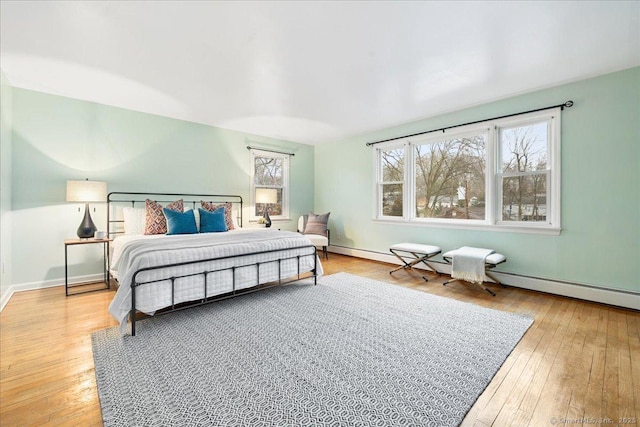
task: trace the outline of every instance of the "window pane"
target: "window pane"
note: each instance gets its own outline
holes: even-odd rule
[[[269,207],[269,216],[275,216],[282,215],[283,210],[282,207],[283,203],[282,202],[282,198],[283,192],[281,187],[277,189],[277,202],[273,204],[269,204],[268,209]],[[266,204],[262,203],[255,203],[255,209],[254,216],[264,216],[264,211]],[[257,191],[260,187],[255,187]]]
[[[404,149],[401,148],[381,152],[382,180],[384,182],[395,182],[404,180]]]
[[[500,132],[500,141],[502,164],[502,172],[521,172],[541,170],[545,170],[548,168],[547,161],[547,156],[548,122],[543,122],[537,124],[518,127],[501,129]]]
[[[434,143],[415,146],[415,187],[416,217],[424,218],[485,219],[485,188],[486,148],[487,134],[470,137],[460,138]]]
[[[254,185],[273,186],[283,186],[283,158],[255,157],[255,168]]]
[[[384,216],[392,216],[403,217],[403,184],[382,184],[382,212]]]
[[[252,197],[253,207],[252,218],[264,216],[265,208],[268,208],[269,216],[284,218],[288,217],[289,213],[289,200],[287,187],[289,184],[289,157],[273,156],[261,152],[253,151],[253,169]],[[257,202],[256,192],[261,189],[268,189],[275,190],[276,194],[276,202],[267,204]]]
[[[503,177],[502,182],[502,221],[524,221],[545,222],[547,219],[547,202],[546,198],[547,190],[547,173],[541,173],[524,176],[508,177]]]

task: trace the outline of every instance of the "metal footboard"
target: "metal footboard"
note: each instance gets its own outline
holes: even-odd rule
[[[192,261],[176,263],[139,269],[133,275],[131,281],[131,309],[130,313],[131,329],[131,335],[136,336],[136,289],[141,286],[151,286],[155,283],[171,281],[171,306],[161,309],[156,315],[165,314],[214,302],[286,284],[313,277],[315,286],[317,282],[317,275],[318,259],[315,246],[309,245],[289,248],[285,248]],[[280,256],[273,260],[229,266],[222,268],[204,269],[198,272],[181,275],[174,275],[148,281],[137,281],[138,277],[141,273],[174,267],[203,264],[216,261],[267,254],[268,253],[280,253]],[[203,298],[191,301],[176,303],[175,299],[176,291],[176,279],[196,276],[203,276],[204,280]],[[211,273],[223,272],[224,271],[232,271],[232,291],[227,293],[208,295],[208,278]],[[236,290],[236,270],[243,268],[249,268],[256,267],[256,286]],[[277,263],[277,272],[278,280],[261,283],[260,276],[260,266],[266,264]],[[282,278],[282,262],[297,259],[297,274]],[[313,256],[313,268],[310,272],[301,273],[300,258]],[[309,253],[292,255],[283,253],[294,250],[309,251]],[[303,277],[305,273],[311,274]]]

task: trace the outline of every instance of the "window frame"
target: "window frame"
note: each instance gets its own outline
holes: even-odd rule
[[[389,144],[382,145],[374,150],[376,160],[375,177],[374,181],[376,187],[374,191],[377,202],[375,206],[375,210],[374,217],[380,219],[393,221],[402,220],[406,220],[408,211],[406,193],[408,174],[407,162],[408,158],[408,145],[405,141],[401,143]],[[403,181],[384,181],[382,161],[382,152],[385,151],[397,150],[402,148],[404,152],[404,160]],[[383,202],[383,185],[399,184],[403,185],[403,207],[402,216],[394,216],[384,215]]]
[[[561,107],[538,112],[522,114],[506,118],[481,122],[442,131],[437,131],[422,135],[404,138],[379,144],[373,151],[374,166],[374,221],[407,225],[446,228],[530,233],[537,234],[559,235],[561,230],[561,157]],[[416,216],[415,147],[427,143],[435,143],[464,136],[483,134],[487,135],[485,167],[485,219],[420,218]],[[502,179],[505,175],[502,171],[500,129],[525,126],[547,121],[547,169],[542,171],[531,171],[531,173],[545,173],[547,177],[546,222],[519,221],[502,221]],[[382,173],[381,152],[396,149],[404,146],[405,154],[405,162],[403,192],[403,217],[382,216]]]
[[[527,228],[560,230],[560,223],[561,219],[560,212],[561,204],[560,193],[561,189],[560,184],[560,117],[561,108],[555,108],[552,113],[533,113],[500,120],[496,126],[496,136],[497,140],[496,151],[497,160],[495,178],[496,182],[497,204],[495,213],[496,219],[496,224],[505,227],[514,226]],[[544,223],[540,222],[531,223],[524,221],[502,221],[502,176],[520,176],[537,174],[541,171],[533,171],[518,173],[510,173],[506,174],[501,171],[501,143],[499,139],[500,129],[519,127],[545,122],[549,123],[547,129],[547,150],[548,160],[547,169],[543,170],[547,177],[546,205],[547,219]]]
[[[446,133],[431,134],[425,137],[413,139],[413,141],[410,145],[414,147],[418,145],[433,144],[467,136],[474,136],[482,134],[487,134],[487,145],[485,153],[485,199],[489,199],[489,181],[487,178],[487,171],[489,170],[488,159],[488,150],[490,129],[476,126],[472,128],[462,127]],[[443,223],[458,224],[481,225],[485,223],[488,215],[488,210],[485,205],[485,220],[460,219],[446,218],[433,218],[417,217],[416,210],[416,199],[415,195],[416,191],[415,172],[416,162],[414,150],[409,150],[411,153],[411,167],[412,191],[410,203],[411,204],[410,219],[419,223],[433,223],[438,224]],[[490,204],[490,200],[485,200],[485,204]]]
[[[257,222],[262,216],[255,215],[256,207],[256,188],[273,188],[278,189],[282,188],[282,215],[269,215],[272,221],[290,220],[289,212],[290,204],[289,192],[290,184],[289,180],[290,174],[290,162],[289,155],[284,153],[277,153],[255,149],[251,149],[250,183],[251,199],[251,212],[249,216],[249,222]],[[257,157],[263,158],[278,159],[282,159],[282,177],[283,183],[282,187],[278,186],[255,186],[255,162]]]

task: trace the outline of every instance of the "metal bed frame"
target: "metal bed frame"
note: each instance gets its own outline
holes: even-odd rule
[[[182,198],[185,204],[192,204],[192,209],[196,209],[198,204],[203,200],[214,203],[230,203],[233,205],[238,205],[238,214],[236,217],[241,228],[243,224],[243,200],[241,196],[237,195],[223,195],[209,194],[187,193],[163,193],[127,192],[110,192],[107,197],[107,230],[109,238],[119,234],[124,234],[124,229],[120,230],[112,229],[119,224],[124,224],[124,219],[112,219],[114,213],[111,208],[116,204],[120,205],[125,204],[130,204],[130,207],[135,207],[136,203],[144,204],[147,198],[160,203],[169,203],[173,202],[175,197]],[[156,196],[167,197],[173,198],[169,200],[158,200]]]
[[[134,272],[131,282],[131,310],[129,315],[131,323],[131,335],[135,337],[137,312],[136,307],[136,289],[141,286],[167,281],[171,281],[171,305],[158,311],[154,315],[166,314],[266,289],[292,283],[303,279],[312,278],[315,286],[317,282],[317,268],[318,259],[315,245],[302,246],[213,258],[169,264],[143,268]],[[185,204],[192,203],[195,210],[196,204],[203,200],[214,203],[230,203],[239,205],[238,223],[242,227],[242,197],[237,195],[192,194],[166,193],[112,192],[107,196],[107,231],[109,239],[120,234],[124,234],[124,230],[113,230],[117,225],[124,223],[124,219],[112,219],[112,208],[118,203],[130,203],[132,208],[137,203],[144,203],[147,198],[151,199],[155,196],[182,198]],[[206,269],[193,273],[181,275],[173,275],[149,281],[138,281],[138,275],[145,272],[187,265],[204,265],[209,262],[250,256],[267,253],[282,254],[273,260],[238,265],[216,269]],[[175,283],[177,279],[200,275],[204,276],[204,297],[196,300],[175,304]],[[207,292],[208,278],[209,274],[223,271],[232,271],[232,291],[226,293],[209,296]],[[256,267],[256,285],[236,291],[236,270],[243,268],[252,268]],[[278,280],[264,284],[260,284],[260,265],[278,262]],[[297,274],[283,279],[281,271],[282,261],[297,259]],[[300,258],[313,256],[314,261],[313,268],[307,276],[300,272]],[[297,249],[309,250],[309,254],[286,255],[285,252]],[[159,203],[169,203],[174,200],[154,200]],[[108,264],[110,268],[110,254],[108,248],[107,253]],[[129,197],[146,196],[141,200]],[[109,277],[111,274],[108,267]]]

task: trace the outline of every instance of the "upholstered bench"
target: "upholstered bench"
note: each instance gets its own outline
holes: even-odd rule
[[[484,274],[491,279],[497,284],[502,285],[500,281],[494,276],[490,274],[489,270],[506,261],[506,257],[502,254],[494,252],[487,255],[484,259]],[[445,252],[442,257],[448,264],[453,264],[453,258],[460,249],[456,249]],[[471,282],[479,286],[493,296],[497,295],[483,284],[483,283]],[[454,279],[444,282],[443,286],[456,281],[464,280],[465,279],[453,278]],[[472,249],[480,249],[478,248],[469,248]]]
[[[423,263],[431,271],[439,274],[436,268],[429,264],[428,259],[440,253],[441,253],[441,248],[437,246],[412,243],[398,243],[400,244],[395,244],[390,247],[390,252],[396,256],[403,264],[389,273],[391,274],[401,269],[412,270],[416,264]],[[426,281],[428,281],[427,277],[423,276],[421,277]]]

